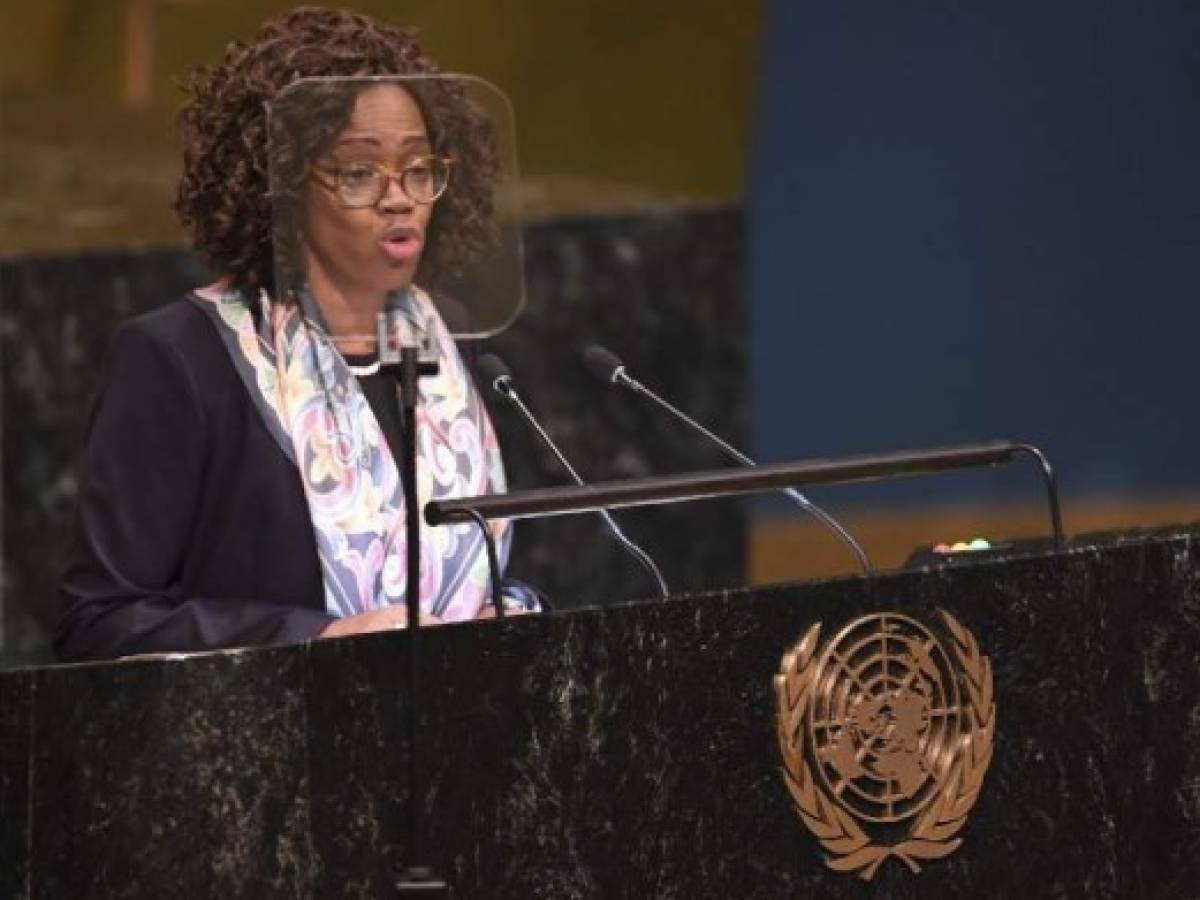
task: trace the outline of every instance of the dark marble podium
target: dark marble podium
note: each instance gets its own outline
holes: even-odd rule
[[[501,622],[443,627],[426,633],[421,664],[429,691],[422,711],[430,856],[462,898],[935,897],[1192,897],[1200,894],[1200,526],[1139,535],[1110,535],[1077,541],[1064,552],[1031,552],[932,570],[697,596]],[[189,657],[19,670],[0,675],[0,898],[165,897],[386,897],[406,858],[406,639],[401,634]],[[776,741],[772,678],[782,654],[815,619],[833,625],[866,612],[895,609],[926,618],[946,608],[978,637],[994,668],[998,725],[993,762],[957,852],[914,873],[890,859],[870,883],[829,870],[784,790]]]

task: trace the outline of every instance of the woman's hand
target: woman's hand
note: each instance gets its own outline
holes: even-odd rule
[[[403,605],[394,605],[339,619],[327,626],[317,637],[327,638],[400,629],[407,627],[407,611]],[[442,620],[435,616],[422,612],[420,622],[422,626],[442,624]]]

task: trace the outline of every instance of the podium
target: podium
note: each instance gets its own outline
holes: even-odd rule
[[[459,898],[856,897],[1183,897],[1200,892],[1200,524],[1157,531],[1082,537],[1062,551],[1032,549],[930,569],[707,594],[427,630],[421,642],[424,807],[429,827],[422,847]],[[9,671],[0,675],[0,897],[387,897],[406,861],[407,640],[399,633],[230,652]],[[825,636],[864,616],[892,613],[931,623],[945,611],[973,635],[990,663],[996,714],[990,765],[952,853],[911,870],[897,858],[884,859],[870,880],[828,867],[829,852],[803,820],[787,787],[777,732],[776,678],[784,655],[819,621]]]

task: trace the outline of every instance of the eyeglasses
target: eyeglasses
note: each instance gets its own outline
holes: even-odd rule
[[[380,162],[359,162],[338,166],[320,166],[316,168],[331,174],[334,179],[332,185],[314,178],[335,192],[343,206],[350,208],[374,207],[385,195],[392,180],[398,180],[401,190],[414,204],[427,205],[436,201],[446,189],[454,162],[452,158],[427,155],[414,158],[398,171]]]

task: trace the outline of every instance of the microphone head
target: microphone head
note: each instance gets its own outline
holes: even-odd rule
[[[624,369],[624,364],[616,355],[601,345],[590,345],[583,351],[583,360],[586,367],[599,379],[608,383],[616,383],[620,372]]]
[[[477,362],[478,368],[485,378],[498,393],[508,396],[511,389],[510,383],[512,375],[511,371],[504,361],[496,355],[491,353],[479,356]]]

